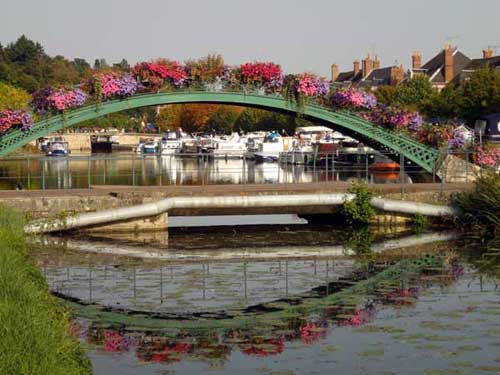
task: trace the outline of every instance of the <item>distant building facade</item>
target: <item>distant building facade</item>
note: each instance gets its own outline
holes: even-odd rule
[[[340,72],[337,64],[333,64],[331,67],[331,79],[334,86],[341,87],[361,87],[375,90],[378,87],[384,85],[397,85],[404,81],[405,75],[404,70],[402,65],[397,65],[385,67],[381,67],[380,61],[377,55],[373,60],[372,60],[369,54],[366,58],[361,61],[357,60],[353,61],[353,69],[345,72]]]
[[[470,64],[472,60],[464,54],[457,48],[447,45],[441,51],[424,64],[422,66],[422,57],[419,51],[415,51],[412,56],[412,67],[410,71],[409,78],[411,78],[417,75],[423,75],[427,77],[434,87],[440,90],[446,86],[449,83],[460,77],[464,69]]]

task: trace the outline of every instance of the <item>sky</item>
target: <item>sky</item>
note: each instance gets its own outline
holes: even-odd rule
[[[158,57],[165,57],[181,60],[205,56],[210,53],[221,53],[228,64],[237,64],[249,61],[273,61],[280,64],[287,73],[309,71],[328,76],[332,62],[339,64],[342,71],[351,69],[353,60],[363,58],[369,53],[379,55],[383,67],[397,63],[409,67],[413,50],[420,50],[425,61],[440,50],[446,42],[456,45],[470,57],[480,57],[483,49],[489,46],[498,46],[496,52],[500,55],[499,0],[233,0],[0,0],[0,42],[3,46],[15,40],[22,34],[41,43],[49,55],[59,54],[71,59],[81,57],[92,63],[97,58],[104,58],[110,63],[117,62],[124,58],[133,63]]]

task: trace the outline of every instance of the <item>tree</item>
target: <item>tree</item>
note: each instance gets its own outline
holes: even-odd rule
[[[440,93],[436,93],[431,97],[421,103],[420,109],[427,117],[443,119],[454,119],[461,118],[463,114],[463,97],[460,89],[455,88],[453,85],[447,85]]]
[[[488,68],[484,68],[476,71],[472,74],[468,80],[463,83],[460,89],[463,98],[462,111],[462,115],[469,123],[473,123],[478,117],[493,113],[500,112],[500,73],[496,70]]]
[[[94,67],[93,67],[95,70],[104,69],[109,67],[105,59],[103,58],[99,59],[95,59],[94,63]]]
[[[421,75],[417,75],[397,88],[395,95],[395,100],[398,105],[406,107],[412,107],[417,110],[421,105],[435,94],[435,90],[432,85],[427,76]]]
[[[374,92],[378,102],[379,102],[386,105],[393,105],[396,101],[396,95],[398,90],[399,89],[395,86],[384,85],[379,87]]]
[[[10,43],[5,49],[5,54],[8,60],[17,64],[23,65],[27,65],[31,63],[35,62],[40,58],[45,56],[44,50],[40,43],[31,41],[24,34],[13,43]]]
[[[75,58],[73,61],[73,66],[74,64],[75,68],[79,74],[82,78],[89,74],[91,70],[91,66],[90,65],[85,59],[79,58]]]
[[[209,104],[184,104],[181,108],[180,123],[180,127],[185,131],[190,133],[195,132],[203,131],[203,129],[206,129],[206,125],[210,117],[217,109],[219,105]]]
[[[391,106],[397,106],[404,107],[410,110],[414,110],[418,109],[432,97],[438,94],[426,76],[420,75],[416,75],[415,77],[399,86],[380,86],[374,93],[380,103]]]
[[[166,105],[161,107],[159,112],[156,118],[156,123],[160,130],[164,131],[169,130],[175,130],[181,127],[181,112],[182,110],[181,105]]]
[[[126,72],[130,71],[130,66],[126,59],[123,59],[118,63],[113,64],[113,68],[114,68],[121,71]]]
[[[0,82],[0,109],[4,109],[8,108],[11,109],[27,109],[31,97],[25,90],[19,89],[7,84]]]
[[[211,114],[203,130],[207,131],[214,130],[218,132],[222,132],[226,134],[232,133],[235,129],[234,128],[235,123],[243,109],[240,107],[223,105],[218,107],[216,111]]]

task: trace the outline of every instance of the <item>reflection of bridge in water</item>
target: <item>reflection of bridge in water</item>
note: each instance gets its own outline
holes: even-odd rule
[[[80,254],[85,253],[95,253],[98,257],[81,262],[81,257],[65,253],[39,259],[49,286],[54,292],[86,302],[121,309],[171,314],[233,310],[264,303],[283,298],[302,295],[320,285],[328,285],[350,275],[356,267],[356,262],[351,256],[355,254],[352,249],[343,245],[321,246],[243,247],[235,249],[217,249],[161,250],[151,247],[101,241],[93,242],[48,237],[41,240],[44,245],[53,248],[65,247]],[[409,236],[375,243],[371,250],[378,253],[399,248],[406,248],[454,238],[455,234],[432,233],[420,236]],[[150,263],[131,262],[116,256],[139,258]],[[99,256],[115,256],[104,261]]]
[[[193,264],[172,264],[164,266],[149,266],[137,265],[123,266],[103,265],[58,267],[47,265],[43,269],[51,290],[83,301],[118,308],[172,314],[189,314],[195,312],[205,312],[236,309],[304,293],[319,285],[336,280],[342,276],[346,276],[352,267],[352,260],[294,260],[226,262]]]

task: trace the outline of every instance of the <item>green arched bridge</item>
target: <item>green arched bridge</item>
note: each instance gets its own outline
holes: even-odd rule
[[[26,131],[16,130],[7,134],[0,139],[0,156],[3,156],[39,138],[67,127],[75,126],[81,122],[124,110],[148,106],[189,103],[212,103],[247,106],[276,111],[296,113],[298,109],[280,96],[251,94],[240,92],[184,91],[175,91],[133,96],[125,99],[104,102],[97,105],[93,104],[42,120],[34,124],[31,129]],[[404,155],[406,159],[411,161],[428,172],[434,172],[434,165],[438,156],[438,151],[408,137],[390,132],[346,111],[333,111],[321,106],[308,105],[299,112],[306,118],[318,122],[326,123],[332,125],[341,132],[351,135],[376,149],[389,149]]]

